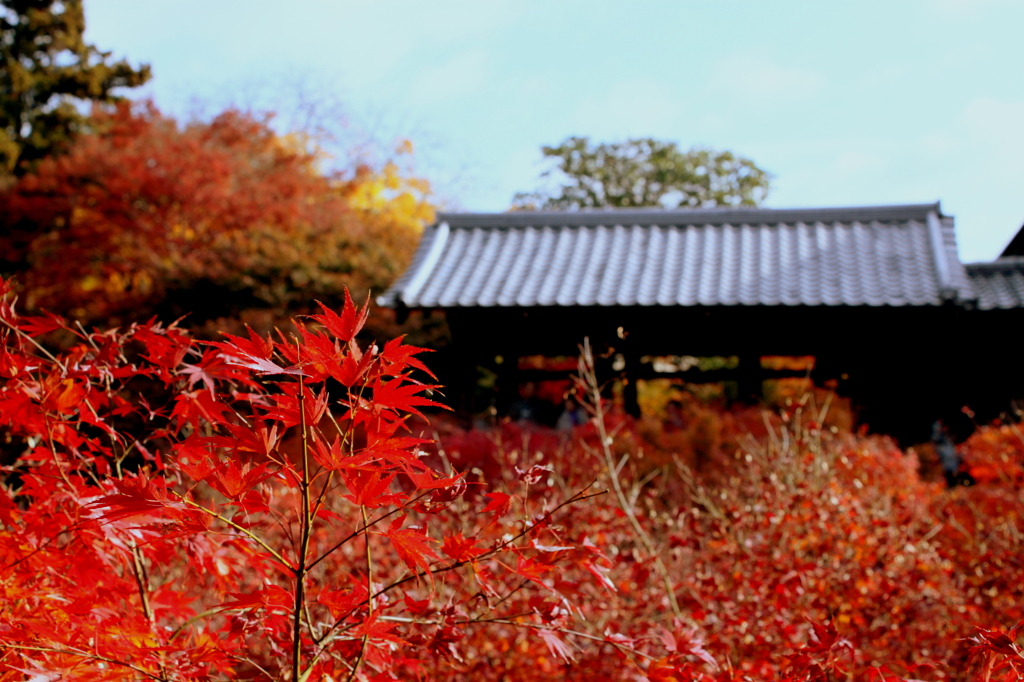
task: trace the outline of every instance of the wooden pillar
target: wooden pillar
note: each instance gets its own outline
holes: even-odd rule
[[[625,412],[635,418],[639,418],[641,414],[638,398],[638,394],[637,377],[639,376],[640,362],[640,356],[631,349],[624,353],[625,365],[625,369],[620,373],[623,383],[623,408]]]
[[[499,416],[505,416],[514,402],[519,399],[519,378],[518,363],[519,357],[518,352],[514,347],[504,346],[497,350],[494,360],[496,364],[497,374],[496,390],[497,394],[495,407]],[[499,357],[501,362],[497,363]]]
[[[748,353],[739,356],[739,364],[736,371],[737,383],[737,400],[742,403],[759,403],[763,397],[763,374],[761,370],[760,354]]]

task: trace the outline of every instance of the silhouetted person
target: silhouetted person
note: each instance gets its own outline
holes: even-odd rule
[[[684,430],[686,426],[686,420],[683,413],[683,405],[681,401],[677,399],[673,399],[668,402],[665,409],[664,430],[667,432],[674,432]]]
[[[560,431],[570,431],[575,427],[587,422],[587,414],[583,407],[579,405],[573,397],[570,396],[565,399],[563,406],[563,410],[556,423],[556,429]]]
[[[944,422],[940,419],[933,422],[932,433],[932,441],[941,464],[948,487],[952,488],[961,483],[967,483],[966,479],[960,473],[960,467],[961,461],[955,445]]]
[[[537,424],[541,423],[542,411],[543,411],[541,401],[536,397],[537,389],[535,382],[528,382],[519,386],[519,399],[512,403],[509,409],[508,417],[513,421],[521,423]]]

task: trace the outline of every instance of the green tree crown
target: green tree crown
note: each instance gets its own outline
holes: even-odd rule
[[[563,182],[556,190],[516,194],[512,209],[523,210],[543,208],[565,210],[589,209],[593,208],[755,206],[766,198],[771,176],[752,161],[729,152],[698,148],[683,152],[675,143],[646,138],[631,139],[622,143],[592,144],[587,137],[570,137],[558,146],[542,147],[543,156],[556,160],[556,166],[541,175],[546,178],[556,176]]]

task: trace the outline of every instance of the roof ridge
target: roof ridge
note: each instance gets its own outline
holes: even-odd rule
[[[993,270],[1000,269],[1014,269],[1024,267],[1024,256],[1001,256],[992,261],[984,261],[964,264],[965,268],[978,270],[985,269]]]
[[[665,209],[657,208],[643,208],[558,211],[516,211],[500,213],[437,213],[437,224],[447,222],[452,229],[471,227],[479,228],[599,226],[629,224],[658,225],[680,225],[738,223],[743,224],[773,222],[838,222],[884,220],[925,220],[929,212],[942,216],[940,204],[936,202],[929,204],[917,204],[878,206],[801,208],[731,207]]]

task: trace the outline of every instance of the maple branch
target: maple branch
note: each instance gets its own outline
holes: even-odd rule
[[[619,642],[615,642],[606,638],[558,626],[517,621],[512,619],[533,615],[533,611],[523,613],[491,618],[475,618],[453,623],[453,625],[463,627],[471,625],[496,623],[542,630],[547,630],[611,645],[626,653],[635,655],[651,661],[658,659]],[[417,623],[415,619],[397,616],[382,616],[381,620],[406,623]],[[443,623],[423,620],[423,624],[432,625],[440,625]]]
[[[75,324],[78,329],[81,333],[79,334],[65,326],[64,328],[90,343],[95,350],[99,351],[100,349],[91,335],[85,329],[80,320],[76,319]]]
[[[275,550],[267,544],[264,540],[254,533],[216,512],[205,507],[191,500],[176,492],[171,493],[185,503],[210,515],[242,533],[247,537],[261,546],[269,553],[281,564],[294,574],[296,569]]]
[[[497,607],[504,602],[516,594],[520,590],[531,582],[525,578],[520,584],[492,605],[488,607],[492,609]]]
[[[59,361],[44,347],[40,344],[32,337],[16,326],[7,321],[6,319],[0,318],[0,323],[12,330],[15,334],[28,341],[33,345],[50,360],[59,366],[63,367]]]
[[[303,375],[299,374],[298,379],[299,390],[298,405],[300,418],[302,454],[302,477],[300,481],[301,502],[302,506],[300,520],[301,536],[298,551],[298,565],[294,572],[295,580],[292,655],[292,680],[296,681],[300,679],[301,669],[301,616],[305,604],[304,581],[308,569],[306,564],[311,527],[308,467],[309,450],[305,406],[305,387]],[[301,360],[301,351],[298,356]]]
[[[372,595],[373,587],[372,579],[373,573],[373,568],[372,557],[369,534],[364,534],[367,569],[367,593]],[[355,678],[358,672],[360,666],[364,658],[369,636],[369,633],[364,633],[362,639],[360,649],[347,681],[352,682]],[[373,616],[373,599],[371,598],[367,603],[368,619]],[[360,509],[364,525],[368,522],[365,505],[360,505]]]
[[[44,652],[68,655],[74,655],[98,661],[128,668],[140,674],[159,682],[163,682],[163,678],[130,663],[92,653],[71,649],[61,649],[45,647],[38,647],[10,644],[3,644],[4,648],[11,649]]]
[[[129,545],[133,561],[133,572],[140,596],[144,614],[152,630],[156,635],[156,620],[149,600],[149,577],[140,551],[134,540],[130,540]],[[159,667],[161,680],[166,680],[165,655],[161,650]]]
[[[549,518],[565,506],[606,494],[607,490],[587,495],[582,494],[594,485],[592,483],[586,487],[544,514],[533,526],[524,524],[524,529],[510,538],[502,542],[474,558],[457,561],[445,566],[435,569],[416,572],[402,578],[380,589],[372,598],[377,597],[404,583],[424,577],[428,574],[435,574],[447,572],[468,564],[477,562],[491,557],[500,552],[513,543],[545,524]]]
[[[172,641],[187,627],[200,620],[217,614],[225,610],[219,606],[218,608],[210,609],[194,616],[182,623],[176,628],[171,633],[168,637],[168,642]]]
[[[265,675],[267,679],[273,679],[274,676],[268,671],[251,658],[247,656],[240,659],[251,665],[261,672]]]
[[[133,561],[133,572],[140,596],[145,617],[152,627],[155,623],[154,615],[149,601],[148,590],[148,576],[142,561],[138,547],[133,541],[130,541],[130,548]]]
[[[650,661],[655,661],[657,658],[628,646],[610,640],[606,638],[578,631],[556,626],[551,626],[542,624],[519,622],[502,619],[491,619],[483,621],[466,621],[462,623],[456,623],[456,625],[467,625],[479,623],[496,623],[516,626],[539,630],[547,630],[603,643],[609,644],[621,651],[641,657]]]
[[[362,527],[353,531],[347,536],[326,551],[318,558],[309,564],[307,568],[310,570],[338,549],[350,541],[382,521],[402,511],[411,504],[416,502],[431,493],[433,491],[427,491],[390,511],[368,523],[364,523]]]
[[[68,487],[70,493],[75,494],[77,492],[62,467],[59,458],[53,439],[49,416],[44,414],[44,422],[46,429],[48,445],[53,458],[54,465],[64,482]],[[52,390],[40,401],[41,405],[44,400],[49,397]]]
[[[622,488],[619,478],[620,465],[616,465],[610,446],[612,439],[606,428],[601,387],[596,374],[593,354],[588,337],[580,347],[581,354],[578,362],[579,382],[589,398],[605,462],[619,506],[627,518],[637,537],[646,550],[654,559],[656,568],[662,579],[673,613],[677,618],[683,615],[676,598],[671,576],[651,538],[640,524]]]
[[[36,554],[45,550],[49,544],[53,542],[62,535],[76,530],[86,522],[79,521],[49,537],[37,547],[23,556],[0,568],[0,574],[29,559]]]
[[[332,470],[328,472],[327,480],[324,483],[313,505],[310,518],[315,519],[323,507],[323,504],[326,497],[326,494],[332,482],[334,471]]]
[[[563,501],[547,512],[531,526],[524,524],[524,529],[515,535],[493,547],[484,553],[471,559],[456,561],[448,565],[432,570],[426,570],[410,574],[382,588],[375,593],[369,594],[367,598],[336,619],[324,635],[321,641],[329,639],[330,635],[353,613],[368,602],[407,582],[420,579],[428,574],[436,574],[450,571],[471,563],[475,563],[493,556],[524,536],[542,526],[557,512],[564,507],[569,505],[606,494],[607,490],[589,494],[583,494],[595,484],[591,483],[568,499]],[[325,643],[313,656],[310,663],[310,669],[315,661],[326,651],[327,646]]]
[[[345,437],[340,443],[340,447],[344,448],[346,444],[350,442],[349,437],[349,431],[343,431],[337,421],[334,415],[330,409],[326,409],[326,414],[337,431],[339,438]]]

